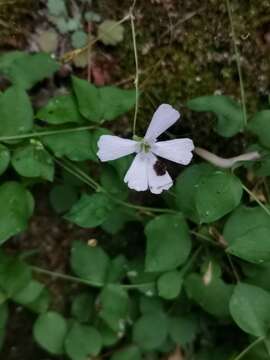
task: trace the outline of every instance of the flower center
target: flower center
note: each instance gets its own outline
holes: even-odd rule
[[[142,140],[140,144],[140,148],[141,152],[148,153],[150,151],[151,147],[150,143],[149,145],[145,140]]]

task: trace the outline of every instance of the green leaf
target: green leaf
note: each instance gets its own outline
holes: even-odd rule
[[[170,272],[164,273],[158,280],[157,284],[159,296],[165,299],[173,299],[177,297],[180,293],[182,287],[183,279],[179,271],[172,271]]]
[[[186,315],[184,316],[180,316],[174,317],[170,319],[169,328],[169,333],[173,341],[180,346],[183,346],[189,343],[193,342],[196,336],[199,331],[199,325],[197,320],[194,316]]]
[[[224,137],[229,137],[233,136],[239,132],[243,131],[244,127],[244,119],[242,111],[241,105],[234,100],[227,96],[221,95],[212,95],[208,96],[204,96],[193,99],[187,102],[187,106],[192,110],[199,112],[213,112],[217,117],[217,125],[215,131],[220,135]]]
[[[188,226],[181,214],[175,215],[162,215],[155,218],[148,223],[145,229],[147,240],[147,244],[145,268],[148,271],[153,272],[173,270],[184,263],[188,257],[191,249],[191,243]]]
[[[138,214],[137,214],[135,209],[128,208],[123,206],[119,206],[114,209],[102,224],[101,228],[108,233],[113,235],[121,231],[124,227],[127,222],[138,220]]]
[[[201,275],[194,273],[188,276],[185,281],[185,288],[189,297],[202,307],[205,311],[219,318],[225,318],[229,317],[229,301],[233,290],[233,286],[226,284],[219,278],[212,276],[211,280],[208,283]]]
[[[118,175],[115,169],[109,166],[103,166],[100,178],[101,184],[103,188],[110,193],[115,197],[119,199],[124,200],[128,197],[128,189],[126,185],[123,181]]]
[[[139,318],[134,325],[133,330],[133,339],[134,343],[138,345],[141,349],[149,351],[150,350],[154,350],[163,344],[166,339],[168,332],[168,319],[165,314],[161,313],[148,313]]]
[[[5,205],[0,208],[0,244],[3,243],[11,237],[25,230],[27,226],[28,221],[32,214],[34,201],[31,194],[20,184],[16,182],[7,182],[0,186],[0,203]]]
[[[256,263],[261,263],[265,261],[270,261],[270,246],[269,242],[270,232],[270,219],[268,214],[259,206],[250,208],[242,206],[234,211],[226,222],[224,229],[223,236],[228,245],[227,252],[228,252],[245,260]]]
[[[133,345],[129,345],[131,346],[126,347],[123,349],[114,353],[111,358],[111,360],[141,360],[142,358],[140,350],[137,346]]]
[[[9,149],[5,146],[1,144],[0,145],[0,175],[1,175],[5,172],[9,165],[10,159],[10,154]]]
[[[48,310],[51,298],[50,294],[47,288],[45,286],[44,288],[38,297],[33,301],[24,305],[27,308],[34,312],[39,314],[47,312]]]
[[[47,6],[49,11],[50,15],[56,16],[57,17],[61,15],[66,15],[67,12],[65,2],[64,0],[48,0]]]
[[[64,350],[64,343],[67,333],[68,328],[66,320],[59,314],[51,311],[46,313],[39,316],[34,325],[33,334],[34,332],[34,337],[38,344],[44,349],[54,355],[59,355],[63,354]]]
[[[113,20],[106,20],[99,25],[98,30],[98,39],[99,39],[106,45],[116,45],[120,42],[123,41],[124,35],[124,29],[123,25],[122,25],[117,22]]]
[[[211,174],[202,178],[198,185],[196,193],[196,205],[201,223],[211,223],[221,218],[230,212],[240,204],[243,192],[240,180],[232,174],[228,172],[217,170]]]
[[[103,346],[111,346],[119,342],[119,333],[115,332],[100,319],[100,320],[97,325],[97,328],[100,334],[101,334]]]
[[[248,130],[252,133],[257,136],[261,144],[267,148],[269,148],[270,146],[270,110],[264,110],[255,114],[250,120],[248,126]]]
[[[28,90],[34,85],[42,80],[51,76],[59,69],[59,65],[49,54],[43,53],[30,54],[24,53],[19,56],[17,51],[15,54],[11,53],[4,54],[0,58],[0,73],[4,74],[14,84],[18,85],[22,88]],[[16,114],[16,112],[13,108],[13,114]],[[14,103],[16,104],[16,100]]]
[[[8,297],[12,297],[23,290],[27,286],[28,286],[31,280],[31,271],[29,267],[19,259],[12,257],[7,254],[0,252],[0,287]]]
[[[91,136],[88,130],[82,131],[73,131],[75,132],[57,134],[45,136],[42,137],[43,143],[47,146],[52,150],[56,157],[66,157],[73,161],[81,161],[90,160],[92,157],[91,148],[90,150],[91,144]]]
[[[92,326],[82,325],[78,323],[74,323],[69,331],[65,340],[65,349],[67,353],[72,360],[88,360],[90,357],[98,355],[101,349],[102,345],[102,339],[98,331]]]
[[[48,103],[42,108],[37,112],[36,117],[37,118],[51,124],[57,125],[61,124],[70,123],[82,123],[82,118],[78,110],[77,105],[75,99],[73,95],[60,95],[50,99]]]
[[[196,164],[188,167],[181,172],[177,179],[175,187],[176,200],[176,204],[177,208],[181,211],[191,220],[199,224],[200,220],[199,215],[197,210],[196,201],[196,193],[200,182],[203,177],[212,173],[213,173],[214,169],[211,165],[204,163],[198,165]]]
[[[84,80],[74,77],[72,79],[73,83],[73,87],[78,103],[80,113],[87,119],[93,122],[100,123],[108,120],[112,120],[125,113],[131,109],[135,104],[136,96],[135,90],[123,90],[113,86],[97,87]]]
[[[66,219],[84,228],[91,228],[96,227],[102,224],[114,209],[114,205],[106,195],[101,193],[96,193],[91,195],[83,194],[81,198],[71,209],[69,213],[65,215],[65,219]]]
[[[72,269],[76,275],[97,285],[97,286],[101,286],[104,284],[109,266],[109,258],[107,254],[99,247],[92,247],[84,243],[79,241],[75,241],[72,246],[71,259],[71,265]]]
[[[72,304],[71,313],[74,318],[81,322],[86,322],[90,320],[92,313],[94,309],[94,301],[93,296],[87,293],[82,293],[78,295],[77,295],[73,301]]]
[[[129,299],[127,293],[121,286],[112,284],[107,284],[103,289],[100,295],[99,302],[100,309],[99,316],[112,330],[119,333],[123,333],[125,329],[125,324],[127,320],[128,312]]]
[[[230,301],[230,311],[232,316],[234,320],[241,329],[246,332],[257,337],[266,336],[270,328],[270,314],[269,310],[270,306],[270,294],[264,290],[255,286],[242,283],[236,285]]]
[[[10,86],[4,93],[0,94],[0,116],[1,120],[0,125],[0,137],[2,137],[18,135],[29,132],[32,128],[33,124],[33,112],[31,104],[29,98],[24,90],[16,86]]]
[[[39,31],[36,35],[37,36],[36,40],[40,49],[45,52],[48,53],[54,53],[57,51],[59,39],[58,40],[58,35],[56,31],[52,29],[48,29],[50,30],[43,30]]]
[[[12,159],[12,164],[17,173],[24,177],[37,178],[42,178],[46,180],[53,181],[54,175],[54,164],[53,160],[49,154],[44,148],[42,144],[38,141],[34,140],[33,142],[27,145],[17,148],[13,154]]]
[[[72,46],[76,49],[76,48],[80,48],[84,47],[87,43],[88,39],[88,35],[83,31],[81,30],[77,30],[72,34],[71,39]]]
[[[30,280],[32,281],[28,282],[27,286],[23,288],[20,292],[16,293],[13,299],[16,302],[23,305],[26,305],[33,302],[38,299],[44,289],[44,285],[39,282],[35,280]]]
[[[50,203],[54,210],[58,213],[63,213],[69,210],[73,206],[76,201],[78,201],[78,195],[75,187],[65,183],[62,185],[57,185],[52,188],[50,192],[49,199],[50,197]]]

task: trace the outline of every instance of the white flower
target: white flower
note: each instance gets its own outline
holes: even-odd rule
[[[152,193],[159,194],[164,190],[168,190],[173,184],[171,177],[156,156],[164,158],[183,165],[189,164],[193,155],[194,145],[192,140],[187,138],[179,139],[157,142],[157,138],[177,121],[181,114],[168,104],[161,104],[154,114],[144,138],[137,141],[110,135],[102,135],[98,142],[98,156],[101,161],[110,161],[133,153],[137,153],[131,165],[124,178],[124,182],[128,184],[128,187],[137,191],[145,191],[149,188]]]

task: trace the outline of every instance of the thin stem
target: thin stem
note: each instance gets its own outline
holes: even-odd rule
[[[36,137],[40,137],[52,135],[67,133],[70,133],[83,131],[93,129],[96,127],[94,126],[82,126],[84,127],[80,127],[65,129],[53,130],[45,131],[35,132],[24,134],[9,136],[0,137],[0,142],[5,141],[15,140],[31,138]]]
[[[241,97],[243,116],[245,126],[247,123],[247,111],[246,106],[245,91],[243,79],[241,64],[241,59],[237,44],[237,39],[235,31],[233,18],[230,0],[226,0],[227,9],[229,17],[231,27],[234,50],[236,59],[237,67],[239,77],[240,87]]]
[[[136,35],[134,19],[133,11],[136,3],[136,0],[133,3],[132,7],[130,9],[130,16],[132,35],[133,45],[135,64],[136,72],[134,81],[135,89],[135,97],[136,97],[133,125],[133,136],[137,135],[136,134],[136,127],[137,119],[139,104],[139,70],[138,53],[137,48]]]
[[[82,279],[74,276],[68,275],[61,273],[52,271],[35,266],[31,266],[32,270],[37,273],[42,274],[55,278],[67,281],[74,282],[93,287],[98,287],[98,288],[102,287],[107,284],[103,283],[95,282],[87,280]],[[154,282],[147,282],[149,283],[133,284],[126,284],[128,285],[123,284],[119,284],[115,283],[115,285],[118,285],[125,289],[130,290],[148,286],[151,286],[155,284]]]
[[[149,215],[150,214],[154,212],[157,213],[164,213],[177,214],[178,212],[174,210],[170,209],[162,208],[157,208],[149,207],[138,205],[123,201],[114,196],[94,180],[87,174],[83,171],[84,170],[79,169],[74,165],[73,164],[71,168],[69,163],[63,163],[62,161],[55,159],[56,163],[57,163],[66,170],[86,184],[96,191],[102,192],[107,196],[113,200],[113,201],[126,207],[138,210],[144,212]]]
[[[255,201],[256,202],[257,202],[260,207],[270,216],[270,211],[259,199],[256,195],[243,184],[242,183],[242,187]]]
[[[82,183],[84,183],[86,184],[94,190],[96,190],[96,186],[93,183],[89,182],[78,174],[77,172],[72,170],[72,169],[67,166],[62,162],[54,157],[54,161],[60,166],[75,177],[82,181]]]
[[[101,287],[105,284],[90,281],[79,278],[61,273],[52,271],[35,266],[31,266],[31,268],[34,272],[50,276],[56,278],[68,281],[75,282],[83,284],[94,287]]]
[[[64,54],[60,60],[61,62],[66,63],[71,61],[77,56],[78,56],[88,50],[89,46],[91,47],[97,42],[100,40],[100,36],[97,36],[95,39],[88,44],[81,48],[70,51]],[[108,33],[109,33],[114,30],[117,26],[123,23],[128,20],[129,20],[130,16],[130,14],[129,14],[125,16],[120,20],[113,25],[108,29]]]
[[[209,237],[207,236],[197,232],[193,230],[191,230],[190,233],[199,239],[201,239],[201,240],[209,242],[210,244],[216,247],[220,247],[222,246],[218,243],[214,241]]]
[[[264,337],[260,337],[258,338],[254,341],[247,347],[238,355],[232,360],[239,360],[243,358],[250,350],[261,342],[265,340],[265,338]]]

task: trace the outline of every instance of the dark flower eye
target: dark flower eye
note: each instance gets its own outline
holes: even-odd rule
[[[155,171],[158,176],[162,176],[165,175],[167,169],[165,163],[160,160],[157,160],[154,165],[153,167]]]

